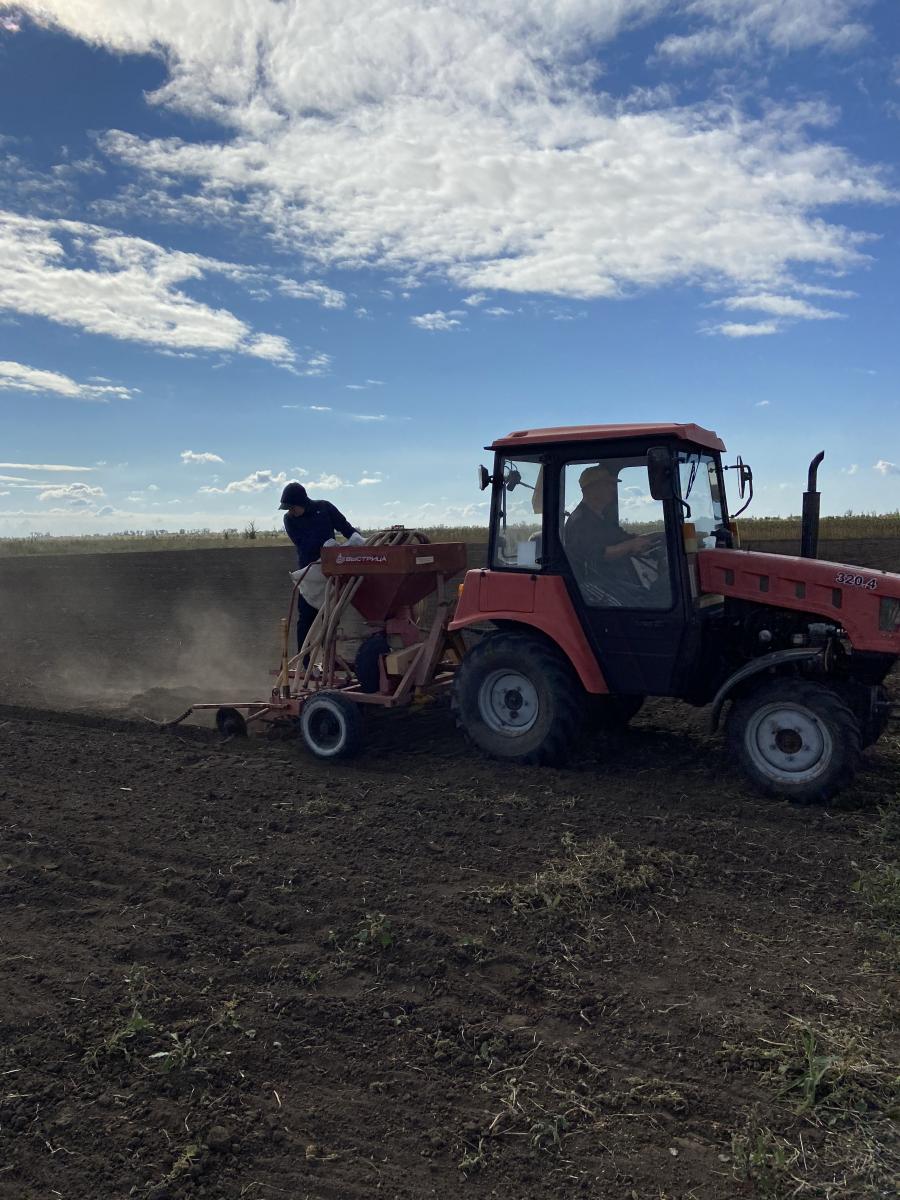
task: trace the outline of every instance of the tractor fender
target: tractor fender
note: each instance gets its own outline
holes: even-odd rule
[[[501,628],[529,630],[540,634],[546,642],[554,646],[570,663],[586,692],[590,694],[608,694],[609,690],[596,659],[580,629],[576,632],[562,631],[554,627],[555,623],[542,620],[539,614],[500,611],[483,614],[477,617],[454,620],[450,628],[455,631],[489,620]]]
[[[807,647],[775,651],[752,660],[728,677],[718,690],[712,702],[712,709],[710,721],[711,731],[715,732],[718,728],[722,708],[725,702],[744,681],[758,674],[778,669],[784,666],[817,659],[824,661],[824,649]]]
[[[539,632],[563,654],[572,666],[586,692],[590,694],[607,694],[609,689],[597,659],[574,608],[564,580],[558,575],[527,574],[474,569],[467,572],[454,616],[448,627],[451,633],[475,625],[489,622],[510,627],[515,626]]]

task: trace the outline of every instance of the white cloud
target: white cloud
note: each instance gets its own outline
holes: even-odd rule
[[[343,292],[327,286],[319,282],[313,281],[298,282],[294,280],[281,278],[277,280],[278,290],[283,294],[293,298],[316,300],[323,308],[340,309],[345,308],[346,298]]]
[[[487,298],[484,293],[474,293],[464,298],[462,302],[471,307],[477,307],[485,302],[486,298]]]
[[[858,474],[859,468],[858,464],[855,463],[845,468],[841,468],[841,473],[847,474],[849,476],[853,476]]]
[[[736,91],[715,103],[677,106],[665,88],[646,88],[639,104],[619,103],[597,87],[603,48],[619,33],[662,15],[672,33],[659,49],[680,59],[710,52],[848,48],[860,41],[862,0],[609,0],[343,0],[338,14],[322,0],[246,3],[200,0],[173,8],[170,0],[23,0],[22,9],[57,21],[71,33],[119,52],[157,53],[169,72],[153,103],[223,127],[220,139],[145,138],[113,129],[100,142],[108,155],[144,173],[133,203],[146,205],[148,192],[165,215],[252,223],[288,250],[336,267],[378,266],[400,277],[439,272],[474,298],[495,290],[579,297],[614,297],[678,281],[769,291],[780,285],[795,265],[843,270],[861,261],[864,235],[822,217],[824,206],[885,201],[892,194],[877,166],[857,161],[823,134],[832,116],[820,105],[800,103],[747,116]],[[210,341],[274,358],[282,343],[257,340],[232,314],[199,306],[142,264],[136,271],[140,297],[175,313],[179,339],[158,320],[155,335],[169,345],[208,348]]]
[[[129,399],[138,394],[136,389],[108,384],[80,383],[62,373],[36,368],[14,361],[1,361],[0,366],[0,390],[12,390],[40,394],[53,394],[74,399],[105,402],[115,399]]]
[[[761,322],[756,324],[734,323],[725,323],[709,328],[704,332],[713,333],[718,333],[731,338],[742,338],[771,335],[779,332],[780,327],[777,322]]]
[[[382,483],[384,481],[379,477],[374,477],[365,475],[357,481],[357,486],[368,486]]]
[[[317,480],[309,482],[306,486],[311,491],[315,490],[324,491],[336,490],[342,487],[354,486],[335,474],[324,474]]]
[[[227,309],[213,308],[193,299],[175,285],[213,273],[241,276],[241,268],[199,255],[170,251],[144,239],[126,236],[113,230],[74,221],[25,218],[10,212],[0,212],[0,307],[120,339],[176,349],[194,348],[238,352],[286,365],[293,361],[294,353],[286,339],[277,335],[255,333]]]
[[[729,297],[720,303],[731,311],[746,309],[763,312],[774,316],[814,320],[839,318],[842,314],[816,307],[803,300],[790,296],[765,293]]]
[[[879,472],[884,476],[900,475],[900,466],[892,462],[881,459],[874,464],[873,469]]]
[[[502,317],[514,315],[513,310],[500,306],[496,306],[484,310],[486,314],[495,317]]]
[[[411,322],[420,328],[430,331],[449,331],[461,326],[461,321],[451,313],[440,310],[410,317]]]
[[[300,373],[307,376],[315,377],[322,376],[329,373],[333,359],[332,356],[324,352],[318,352],[307,358],[299,369]]]
[[[0,462],[0,468],[49,472],[91,472],[98,468],[95,467],[56,464],[40,464],[5,462]]]
[[[85,504],[105,495],[103,488],[95,487],[82,483],[71,483],[73,484],[49,487],[40,493],[38,499],[43,502],[50,500],[63,500],[75,504]]]
[[[0,482],[18,487],[39,490],[54,486],[53,482],[36,482],[26,477],[0,474]]]
[[[286,473],[282,472],[277,474],[269,470],[262,469],[254,472],[242,479],[230,482],[223,488],[212,486],[203,486],[198,489],[199,493],[209,494],[259,493],[271,487],[284,485],[287,481]]]
[[[749,54],[764,47],[783,53],[814,47],[843,52],[853,49],[867,38],[866,27],[852,18],[866,9],[871,0],[690,0],[686,7],[689,17],[704,24],[695,33],[670,35],[658,48],[660,54],[681,60],[691,60],[712,55]]]
[[[352,420],[360,422],[381,422],[387,420],[387,414],[381,414],[347,413],[347,416]]]
[[[771,402],[766,399],[756,402],[755,407],[765,407],[770,406]]]
[[[186,450],[180,454],[181,459],[184,464],[196,464],[223,463],[224,461],[219,455],[209,452],[194,452],[190,450]]]

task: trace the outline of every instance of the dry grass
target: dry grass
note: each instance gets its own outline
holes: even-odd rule
[[[763,1041],[756,1047],[729,1048],[730,1061],[759,1070],[776,1089],[776,1111],[769,1115],[770,1125],[761,1124],[757,1111],[749,1113],[744,1127],[732,1138],[732,1161],[735,1178],[754,1183],[758,1194],[769,1197],[808,1195],[834,1200],[859,1200],[892,1194],[900,1166],[895,1129],[900,1110],[900,1067],[890,1052],[893,1024],[890,1014],[882,1013],[882,1019],[856,1024],[848,1020],[814,1023],[793,1018],[780,1038]]]
[[[585,918],[598,904],[609,903],[630,907],[648,894],[663,890],[676,874],[684,874],[692,868],[693,860],[681,854],[653,849],[626,850],[610,837],[602,837],[581,845],[568,833],[562,837],[563,856],[552,859],[530,881],[503,883],[490,888],[476,889],[475,898],[484,903],[502,902],[509,905],[515,912],[548,910],[566,917]]]
[[[811,1020],[791,1017],[781,1033],[749,1045],[724,1047],[723,1058],[735,1067],[756,1070],[772,1094],[772,1106],[763,1123],[757,1107],[750,1111],[732,1140],[732,1167],[736,1179],[753,1186],[757,1195],[773,1198],[807,1196],[833,1200],[876,1200],[895,1193],[900,1171],[900,1143],[896,1133],[900,1110],[900,1063],[897,1052],[896,1001],[888,991],[878,991],[878,978],[895,978],[898,949],[896,934],[900,912],[900,864],[896,855],[900,836],[900,794],[880,811],[880,821],[867,834],[866,868],[860,868],[852,890],[867,913],[866,930],[882,940],[869,950],[861,972],[872,979],[868,995],[860,1002],[845,1001],[838,1011]]]

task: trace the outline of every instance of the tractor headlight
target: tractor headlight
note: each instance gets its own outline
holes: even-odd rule
[[[891,633],[900,632],[900,599],[885,597],[880,599],[879,614],[879,630]]]

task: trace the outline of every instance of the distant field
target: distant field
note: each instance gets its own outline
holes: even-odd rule
[[[288,544],[286,536],[281,531],[256,531],[251,535],[238,531],[185,530],[177,532],[155,533],[134,532],[76,537],[35,536],[0,540],[0,557],[52,554],[107,553],[168,550],[172,549],[247,548]],[[900,510],[886,514],[853,514],[821,518],[820,537],[823,541],[861,539],[900,538]],[[800,518],[796,516],[741,519],[738,523],[743,542],[756,544],[762,541],[785,542],[800,537]],[[422,530],[432,540],[482,542],[487,538],[487,526],[437,526]]]

